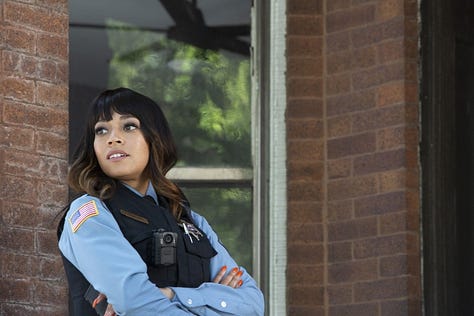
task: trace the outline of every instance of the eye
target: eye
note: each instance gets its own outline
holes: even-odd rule
[[[103,135],[107,133],[107,129],[105,127],[99,126],[97,128],[96,126],[94,133],[95,131],[95,135]]]
[[[139,128],[139,125],[133,122],[127,122],[126,124],[125,122],[123,129],[126,131],[132,131]]]

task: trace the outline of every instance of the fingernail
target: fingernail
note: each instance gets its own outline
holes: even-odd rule
[[[233,274],[234,273],[237,273],[239,269],[236,267],[232,269]]]
[[[238,286],[240,287],[243,283],[243,281],[241,280],[238,281]]]
[[[97,306],[98,302],[98,298],[97,298],[93,301],[92,306],[94,308]]]
[[[226,271],[227,267],[228,266],[223,266],[221,269],[221,271]]]
[[[237,273],[237,276],[240,276],[238,277],[242,276],[243,272],[244,271],[240,271]]]

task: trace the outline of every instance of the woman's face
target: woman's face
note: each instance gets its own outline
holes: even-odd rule
[[[136,117],[129,115],[124,115],[114,112],[110,121],[98,121],[95,126],[94,151],[103,172],[108,176],[124,182],[142,193],[146,190],[148,182],[144,175],[144,170],[148,163],[149,159],[149,147],[140,128],[140,122]]]

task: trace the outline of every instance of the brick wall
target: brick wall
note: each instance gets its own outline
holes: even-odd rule
[[[288,220],[288,315],[375,315],[380,316],[421,315],[420,299],[419,192],[418,147],[417,2],[413,0],[321,0],[305,1],[288,0],[287,43],[287,68]]]
[[[0,1],[0,142],[0,241],[0,315],[66,315],[66,291],[62,266],[58,256],[54,217],[67,200],[67,188],[65,180],[67,168],[68,112],[67,106],[68,80],[68,17],[66,0],[34,0],[12,1]]]

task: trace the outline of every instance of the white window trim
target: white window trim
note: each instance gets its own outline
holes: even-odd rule
[[[258,277],[262,275],[261,269],[269,269],[266,279],[268,292],[266,297],[267,315],[273,316],[286,315],[287,230],[287,193],[286,142],[286,123],[285,119],[286,99],[286,0],[266,0],[265,5],[270,12],[266,12],[269,17],[268,47],[263,47],[256,36],[263,30],[256,30],[262,23],[257,23],[257,19],[266,13],[259,11],[258,1],[254,1],[254,5],[252,17],[252,44],[253,48],[269,50],[265,53],[268,69],[262,70],[258,56],[262,56],[261,52],[253,52],[252,105],[253,110],[252,119],[254,148],[253,155],[255,168],[254,173],[254,206],[256,210],[254,221],[254,234],[256,238],[254,242],[254,269]],[[263,145],[260,125],[262,114],[260,110],[267,108],[269,113],[264,113],[268,118],[267,125],[265,129],[269,134],[267,139],[268,145],[268,152],[263,165],[268,164],[268,182],[265,187],[265,180],[261,176],[262,171],[257,170],[262,166],[260,152]],[[259,71],[265,71],[269,74],[267,80],[268,91],[263,92],[269,95],[262,98],[260,89],[261,85]],[[259,199],[263,199],[262,189],[268,190],[268,210],[262,210]],[[262,263],[258,261],[264,252],[268,255],[268,267],[263,267]],[[268,238],[267,249],[261,249],[262,242],[259,238]],[[261,213],[268,214],[265,220],[266,226],[262,227]],[[267,107],[260,104],[263,98],[269,103]],[[268,230],[262,234],[261,229]]]
[[[270,82],[269,96],[270,108],[270,147],[269,202],[269,232],[270,244],[269,255],[270,268],[269,279],[269,299],[270,315],[286,315],[286,280],[287,258],[287,200],[286,145],[286,123],[285,119],[286,103],[286,80],[285,76],[286,70],[286,0],[269,1],[270,7]]]

